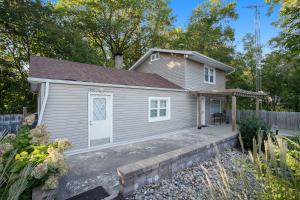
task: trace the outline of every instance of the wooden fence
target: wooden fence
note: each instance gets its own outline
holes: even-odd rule
[[[4,115],[0,115],[0,134],[5,131],[9,133],[16,133],[23,118],[23,114],[8,114]]]
[[[279,129],[299,130],[300,130],[300,112],[283,112],[263,111],[259,111],[259,115],[260,117],[269,127]],[[249,110],[238,110],[237,113],[237,120],[241,120],[250,115],[255,115],[255,111]]]

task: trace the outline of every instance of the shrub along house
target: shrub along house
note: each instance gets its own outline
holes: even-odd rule
[[[172,131],[191,127],[200,128],[213,123],[213,115],[225,112],[226,95],[232,96],[233,109],[232,114],[233,131],[235,131],[235,112],[236,96],[243,96],[259,98],[264,95],[263,93],[251,92],[238,89],[225,89],[226,74],[234,72],[234,68],[208,57],[193,51],[183,51],[160,49],[151,49],[143,56],[128,70],[122,69],[122,55],[116,56],[116,68],[109,68],[92,65],[35,56],[31,57],[28,80],[31,84],[33,90],[38,92],[38,124],[46,124],[53,138],[68,138],[74,145],[73,152],[83,152],[114,144],[118,144]]]

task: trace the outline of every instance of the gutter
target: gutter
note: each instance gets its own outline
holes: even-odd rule
[[[141,86],[120,85],[116,84],[110,84],[100,83],[88,82],[78,81],[64,80],[52,79],[40,78],[28,77],[28,81],[31,82],[46,82],[63,84],[78,85],[96,86],[99,87],[107,87],[122,88],[139,89],[152,90],[171,91],[186,92],[187,90],[183,88],[182,89],[164,88],[151,87]]]
[[[42,104],[41,110],[38,116],[38,121],[37,125],[41,125],[41,124],[43,117],[43,116],[45,109],[48,97],[49,91],[49,81],[46,81],[45,89],[45,93]]]

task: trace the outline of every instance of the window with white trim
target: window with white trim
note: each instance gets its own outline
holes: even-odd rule
[[[159,53],[155,53],[150,56],[150,60],[153,61],[158,60],[160,58]]]
[[[210,104],[210,113],[212,114],[217,113],[221,113],[221,101],[218,99],[211,99]]]
[[[205,66],[204,69],[204,83],[215,84],[215,68]]]
[[[170,98],[168,97],[149,97],[149,122],[162,121],[166,120],[170,120]]]

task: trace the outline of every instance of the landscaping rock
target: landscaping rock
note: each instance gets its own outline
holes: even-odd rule
[[[225,151],[215,158],[209,160],[192,166],[177,173],[172,178],[162,179],[157,183],[148,185],[136,191],[132,196],[127,198],[131,200],[137,199],[150,199],[154,200],[167,199],[212,199],[212,195],[222,198],[220,190],[215,188],[224,187],[224,182],[222,178],[228,179],[228,189],[226,192],[230,199],[254,199],[253,191],[258,185],[254,176],[250,169],[242,170],[246,168],[241,167],[242,163],[250,163],[246,155],[236,149]],[[226,175],[220,175],[220,169],[218,166],[218,161],[225,170]],[[240,177],[247,181],[247,185]],[[209,175],[209,181],[205,178]]]

